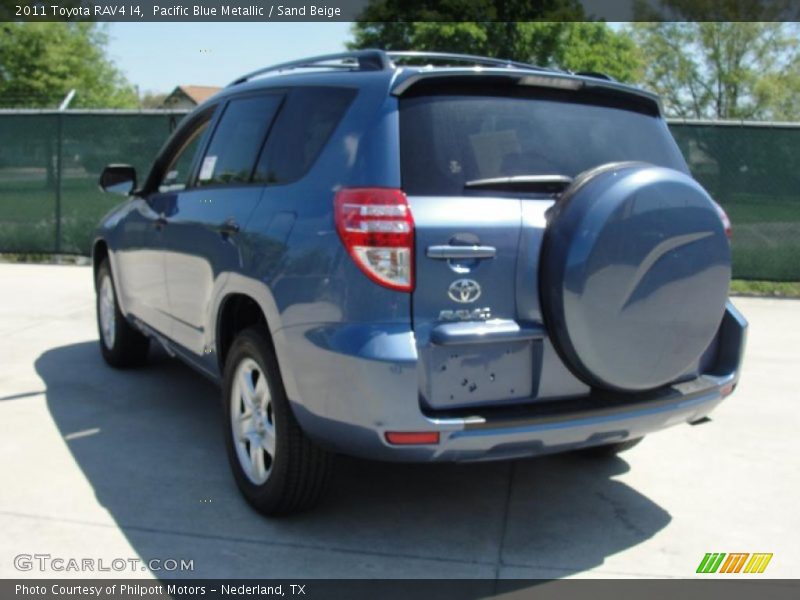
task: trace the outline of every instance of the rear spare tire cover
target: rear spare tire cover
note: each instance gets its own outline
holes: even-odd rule
[[[709,346],[720,324],[726,304],[730,275],[730,247],[715,203],[697,182],[684,173],[643,163],[619,163],[605,165],[579,175],[551,210],[543,241],[540,277],[540,289],[545,321],[555,348],[572,371],[591,386],[621,391],[637,391],[655,388],[675,380],[687,371]]]

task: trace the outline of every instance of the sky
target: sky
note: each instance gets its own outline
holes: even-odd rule
[[[110,39],[109,54],[131,83],[137,86],[141,92],[168,92],[178,85],[207,85],[224,86],[239,76],[264,66],[294,59],[346,50],[344,44],[350,37],[350,24],[337,22],[327,23],[111,23],[108,29]]]
[[[109,23],[108,30],[110,39],[109,54],[131,83],[139,88],[140,93],[149,92],[169,93],[178,85],[203,85],[224,86],[243,74],[271,64],[322,54],[344,51],[346,41],[352,38],[350,32],[351,24],[344,22],[221,23],[217,22],[181,23]],[[611,28],[618,28],[620,24],[610,23]]]

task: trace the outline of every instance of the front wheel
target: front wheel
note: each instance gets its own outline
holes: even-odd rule
[[[149,339],[133,327],[120,311],[113,279],[108,260],[104,260],[97,269],[96,282],[96,311],[99,334],[100,348],[103,357],[108,364],[117,368],[123,368],[141,365],[145,362],[149,347]]]
[[[235,340],[225,362],[223,393],[226,443],[229,460],[237,484],[247,501],[258,511],[267,515],[290,514],[311,508],[322,498],[332,465],[332,457],[306,437],[294,417],[285,394],[273,349],[264,335],[257,328],[245,329]]]

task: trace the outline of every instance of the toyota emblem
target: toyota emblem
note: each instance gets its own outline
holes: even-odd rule
[[[450,284],[448,291],[448,295],[453,301],[464,304],[475,302],[481,295],[481,287],[476,281],[469,279],[459,279]]]

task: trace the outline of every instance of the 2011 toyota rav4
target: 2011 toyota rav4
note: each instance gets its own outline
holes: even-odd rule
[[[321,496],[334,452],[395,461],[468,461],[513,458],[592,447],[608,453],[628,448],[652,431],[705,418],[736,385],[747,323],[727,300],[731,268],[727,217],[690,174],[652,95],[596,75],[578,75],[478,57],[361,51],[286,63],[242,77],[188,115],[167,142],[140,188],[131,166],[110,165],[101,176],[102,188],[131,194],[100,224],[93,247],[101,353],[117,368],[143,363],[151,339],[221,384],[230,464],[238,486],[251,504],[268,515],[309,508]]]

